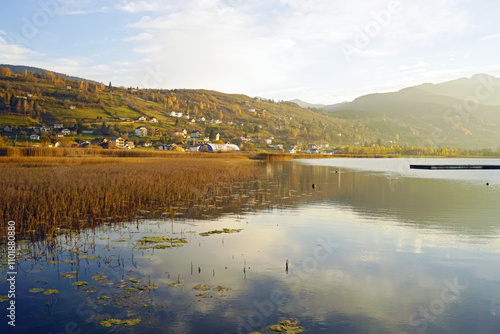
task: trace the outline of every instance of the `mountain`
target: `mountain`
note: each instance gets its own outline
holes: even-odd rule
[[[286,102],[251,97],[241,94],[227,94],[210,90],[176,89],[171,90],[113,87],[89,80],[59,74],[36,68],[9,65],[8,69],[0,66],[0,130],[8,125],[24,129],[61,122],[67,128],[92,130],[95,135],[123,134],[132,132],[139,126],[146,126],[153,135],[150,140],[160,141],[179,140],[172,135],[179,129],[184,129],[188,132],[199,131],[204,136],[220,134],[222,140],[240,144],[245,141],[242,137],[251,137],[257,148],[268,149],[265,139],[274,138],[273,143],[288,146],[296,144],[329,144],[334,147],[343,146],[378,145],[388,147],[398,146],[443,147],[472,149],[493,148],[500,146],[500,79],[483,74],[438,84],[424,84],[403,89],[397,92],[362,96],[350,102],[329,106],[316,105],[297,100]],[[190,116],[184,117],[174,117],[172,112]],[[143,115],[148,121],[141,121]]]
[[[352,119],[361,120],[365,128],[375,127],[380,128],[384,124],[397,124],[408,129],[412,136],[423,138],[423,142],[417,141],[420,145],[433,146],[445,146],[474,148],[483,147],[497,147],[500,143],[500,79],[484,74],[478,74],[468,78],[463,78],[438,84],[429,83],[403,89],[397,92],[378,94],[371,94],[360,97],[348,103],[327,106],[323,109],[330,111],[330,115],[343,119]],[[409,134],[399,134],[405,136]]]
[[[314,108],[321,109],[325,107],[326,107],[326,105],[320,104],[311,104],[298,99],[293,99],[295,100],[289,101],[296,104],[303,108]]]
[[[41,75],[45,72],[51,72],[42,68],[20,65],[0,64],[0,68],[10,68],[13,73],[23,75],[26,71],[34,74]],[[78,81],[78,80],[86,82],[87,81],[94,81],[72,76],[70,76],[62,73],[54,72],[53,73],[58,76],[60,76],[59,75],[71,81]]]

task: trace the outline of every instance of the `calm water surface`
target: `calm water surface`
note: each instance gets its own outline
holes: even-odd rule
[[[500,207],[500,171],[416,171],[408,169],[409,163],[478,164],[496,164],[495,160],[484,160],[329,159],[263,164],[268,180],[248,184],[230,200],[242,209],[230,212],[214,204],[204,219],[178,217],[173,219],[133,222],[62,235],[56,248],[52,243],[22,244],[17,280],[17,333],[57,333],[178,333],[270,333],[268,327],[283,317],[298,319],[307,333],[498,333],[500,329]],[[105,328],[100,321],[110,319],[142,319],[136,326],[115,325]],[[49,295],[30,292],[32,288],[58,289],[60,293]],[[204,236],[199,234],[224,228],[242,230]],[[158,243],[140,243],[144,236],[167,238]],[[1,333],[9,330],[4,317],[0,324]],[[1,280],[0,295],[7,291],[7,281]],[[89,283],[80,287],[73,285],[76,281]]]

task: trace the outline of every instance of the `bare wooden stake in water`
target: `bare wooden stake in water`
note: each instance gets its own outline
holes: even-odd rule
[[[287,258],[286,263],[286,272],[288,275],[289,266],[289,262]]]

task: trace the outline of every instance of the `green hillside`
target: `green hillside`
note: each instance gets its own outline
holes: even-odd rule
[[[274,143],[289,145],[313,142],[328,143],[334,145],[346,145],[359,138],[350,121],[334,118],[322,110],[314,110],[304,109],[291,102],[277,102],[240,95],[233,95],[203,90],[167,90],[127,88],[81,80],[74,81],[67,79],[62,75],[46,71],[39,73],[25,71],[23,74],[16,74],[3,67],[0,71],[0,125],[35,127],[61,122],[67,127],[76,125],[81,129],[100,129],[103,123],[115,133],[132,132],[137,126],[146,126],[150,133],[155,133],[158,140],[168,140],[177,129],[186,129],[188,132],[198,130],[203,134],[220,133],[222,140],[238,143],[241,137],[258,137],[262,139],[274,137]],[[189,119],[169,116],[172,111],[189,115]],[[144,115],[148,121],[142,123],[137,120]],[[153,117],[157,119],[158,123],[149,122]],[[203,116],[206,121],[199,121]],[[198,121],[190,122],[193,118]]]
[[[212,140],[218,132],[221,140],[241,145],[246,141],[240,138],[250,138],[256,149],[269,149],[264,140],[273,138],[273,145],[280,144],[284,146],[314,144],[328,144],[332,147],[345,146],[370,146],[375,144],[387,147],[398,146],[418,146],[467,148],[497,148],[500,141],[500,106],[496,105],[500,99],[499,90],[489,87],[494,92],[480,104],[474,106],[473,112],[457,113],[455,106],[463,107],[467,96],[475,93],[482,80],[494,81],[495,85],[500,81],[492,77],[476,77],[472,79],[461,79],[455,82],[436,85],[429,84],[405,89],[395,93],[366,95],[348,103],[323,108],[303,108],[294,102],[275,101],[241,95],[202,90],[169,90],[125,88],[67,76],[43,70],[17,66],[14,71],[6,67],[0,69],[0,125],[2,129],[7,126],[23,129],[21,137],[29,136],[30,130],[59,122],[74,132],[79,139],[97,137],[130,136],[137,127],[146,126],[149,136],[140,140],[150,140],[156,143],[178,142],[182,140],[173,136],[177,129],[184,129],[188,132],[199,130],[202,136],[210,136]],[[171,112],[181,113],[186,117],[172,117]],[[12,134],[1,133],[6,138],[12,138]],[[143,115],[147,120],[139,121]],[[460,99],[457,95],[467,95]]]

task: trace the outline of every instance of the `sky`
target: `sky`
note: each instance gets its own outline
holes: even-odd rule
[[[312,103],[330,104],[349,101],[364,94],[393,91],[423,83],[437,83],[481,73],[500,76],[500,2],[488,0],[382,0],[139,0],[25,0],[21,1],[3,1],[0,13],[0,64],[28,65],[120,86],[130,87],[174,89],[207,89],[279,100],[299,99]]]

